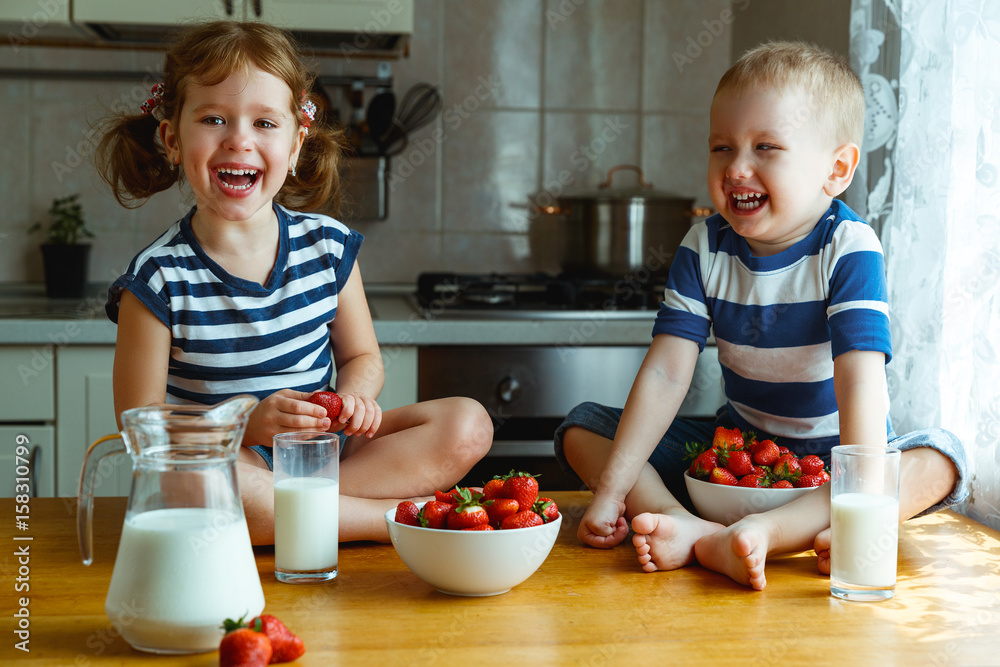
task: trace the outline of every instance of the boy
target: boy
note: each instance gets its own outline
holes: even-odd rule
[[[765,587],[764,565],[767,554],[816,548],[820,572],[829,573],[829,494],[825,488],[772,511],[749,516],[727,528],[692,515],[685,506],[683,443],[710,441],[716,426],[736,427],[773,439],[799,455],[818,454],[828,462],[830,448],[839,443],[885,445],[888,440],[901,450],[900,520],[963,500],[965,459],[961,443],[947,431],[932,429],[896,438],[888,419],[888,396],[884,368],[891,355],[883,253],[874,231],[836,197],[849,186],[859,160],[864,124],[864,94],[859,78],[842,59],[803,43],[768,43],[747,53],[722,77],[711,105],[708,184],[718,214],[691,230],[675,256],[649,350],[622,411],[587,403],[575,408],[556,432],[556,451],[595,493],[577,534],[589,546],[612,548],[626,537],[630,518],[638,559],[644,571],[667,570],[697,562],[758,590]],[[714,424],[674,418],[690,384],[697,355],[705,344],[711,326],[716,339],[727,399]]]

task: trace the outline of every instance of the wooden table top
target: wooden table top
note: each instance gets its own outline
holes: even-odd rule
[[[585,492],[551,493],[564,512],[561,536],[544,564],[531,578],[502,596],[463,599],[439,593],[410,573],[390,545],[365,543],[341,545],[339,578],[325,585],[291,586],[274,580],[272,549],[255,550],[268,612],[278,616],[303,639],[308,652],[296,665],[443,665],[475,660],[517,659],[533,665],[606,665],[647,663],[695,665],[763,664],[1000,665],[1000,533],[950,511],[906,522],[900,532],[898,580],[895,599],[877,603],[850,603],[830,597],[828,578],[817,573],[812,551],[769,560],[766,590],[757,593],[698,566],[649,574],[641,572],[630,543],[609,551],[586,548],[575,539],[576,525],[591,496]],[[103,610],[124,515],[124,498],[95,501],[95,563],[87,568],[80,563],[75,532],[76,499],[31,499],[29,530],[14,532],[13,499],[0,499],[3,518],[1,664],[90,665],[215,665],[217,652],[175,658],[135,652],[115,633]],[[30,599],[30,653],[16,651],[13,616],[23,595]],[[15,592],[20,566],[13,551],[30,544],[29,592]]]

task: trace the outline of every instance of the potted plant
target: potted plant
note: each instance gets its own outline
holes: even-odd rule
[[[93,233],[86,227],[81,206],[78,202],[78,193],[66,197],[54,199],[48,212],[49,222],[47,229],[47,241],[41,245],[45,277],[46,293],[51,298],[70,298],[83,296],[86,286],[90,244],[80,243],[81,239],[94,237]],[[37,221],[28,231],[33,232],[41,230],[44,224]]]

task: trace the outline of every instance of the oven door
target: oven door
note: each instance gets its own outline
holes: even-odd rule
[[[648,348],[643,346],[443,346],[420,348],[418,355],[418,401],[454,396],[466,396],[478,400],[493,418],[496,430],[490,456],[553,457],[553,432],[570,410],[582,402],[590,401],[622,408]],[[716,350],[710,345],[700,356],[689,393],[678,414],[693,417],[712,417],[723,402]]]

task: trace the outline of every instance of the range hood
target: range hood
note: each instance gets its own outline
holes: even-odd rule
[[[72,0],[71,20],[78,30],[97,45],[139,48],[156,48],[163,45],[174,31],[194,21],[210,19],[261,20],[289,30],[305,48],[317,54],[352,57],[399,57],[408,55],[409,40],[414,24],[414,0],[89,0]]]

